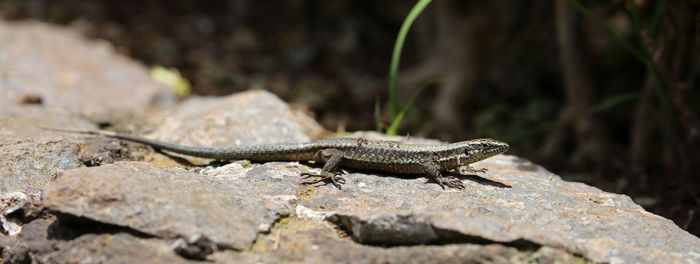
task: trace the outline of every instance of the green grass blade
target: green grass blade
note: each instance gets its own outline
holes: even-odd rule
[[[418,16],[432,0],[419,0],[410,12],[404,21],[397,37],[392,56],[389,77],[389,86],[390,108],[391,119],[393,120],[397,117],[398,103],[398,95],[397,78],[401,52],[407,34],[412,24]]]

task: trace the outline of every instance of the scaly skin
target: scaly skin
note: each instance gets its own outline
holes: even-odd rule
[[[224,160],[238,160],[245,159],[253,161],[308,161],[312,160],[324,164],[320,179],[310,183],[317,183],[323,181],[329,181],[339,188],[344,179],[335,173],[338,167],[342,167],[361,170],[369,170],[403,174],[424,174],[432,178],[442,187],[449,187],[462,189],[463,185],[459,179],[442,177],[441,172],[457,169],[463,171],[475,172],[484,170],[471,170],[469,164],[500,154],[508,150],[508,144],[491,139],[477,139],[447,144],[431,145],[407,144],[394,141],[384,141],[349,138],[342,138],[314,141],[306,143],[294,143],[246,145],[227,147],[198,147],[181,145],[107,131],[46,128],[64,132],[98,135],[149,145],[154,148],[191,156]]]

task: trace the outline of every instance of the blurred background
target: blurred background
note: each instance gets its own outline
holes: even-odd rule
[[[655,1],[641,0],[585,1],[583,8],[575,9],[569,0],[535,1],[468,1],[442,0],[431,3],[411,28],[401,58],[399,81],[399,102],[406,102],[426,81],[438,81],[420,93],[402,125],[399,133],[450,141],[489,136],[512,144],[510,153],[532,160],[570,181],[581,181],[610,192],[625,194],[650,211],[670,219],[693,234],[700,235],[699,129],[700,35],[700,0]],[[390,123],[388,100],[388,74],[392,51],[398,30],[415,1],[363,0],[316,1],[182,0],[160,1],[0,0],[0,18],[6,20],[33,19],[74,28],[90,38],[108,41],[122,54],[150,66],[176,68],[192,85],[191,95],[224,95],[250,89],[264,89],[274,92],[297,108],[306,111],[330,131],[376,130],[375,101],[381,102],[382,128]]]

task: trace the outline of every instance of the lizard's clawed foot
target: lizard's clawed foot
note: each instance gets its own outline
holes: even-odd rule
[[[308,185],[315,184],[320,182],[331,183],[336,187],[339,189],[342,189],[341,185],[346,183],[345,179],[340,175],[325,171],[322,171],[320,175],[319,174],[315,174],[309,173],[308,172],[302,173],[302,178],[307,179],[305,178],[316,177],[321,177],[318,179],[313,181],[307,182],[303,182],[302,184]]]
[[[466,189],[465,188],[460,178],[452,176],[448,177],[446,177],[443,179],[443,183],[448,187],[457,189],[462,190]]]
[[[448,177],[443,177],[435,179],[436,182],[441,186],[444,191],[445,187],[453,188],[461,190],[465,190],[465,187],[460,179],[456,177],[450,176]]]
[[[472,169],[473,172],[478,173],[483,173],[487,172],[487,168],[480,168],[478,169]]]

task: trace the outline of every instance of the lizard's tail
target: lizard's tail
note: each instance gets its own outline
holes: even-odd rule
[[[188,146],[170,143],[146,138],[142,137],[124,134],[109,131],[82,129],[72,129],[48,127],[41,127],[44,129],[54,131],[69,133],[86,134],[91,135],[104,136],[110,138],[114,138],[139,143],[147,145],[157,149],[165,150],[177,153],[193,156],[208,158],[223,159],[227,159],[231,157],[246,156],[246,153],[240,149],[216,149],[212,150],[212,148]],[[234,154],[240,154],[237,156]]]
[[[49,127],[39,126],[40,128],[45,130],[61,132],[70,133],[86,134],[93,135],[99,135],[109,137],[118,137],[119,135],[120,134],[110,131],[95,130],[83,129],[71,129],[63,128]]]
[[[290,144],[249,145],[227,147],[204,147],[180,145],[142,137],[108,131],[83,129],[71,129],[47,127],[42,127],[43,129],[61,132],[104,136],[110,138],[114,138],[144,144],[152,147],[158,149],[191,156],[226,160],[245,159],[264,161],[277,160],[311,160],[313,154],[321,147],[310,146],[306,143]],[[285,151],[292,154],[281,155],[278,153]],[[308,156],[298,157],[301,155],[308,155],[312,156]]]

